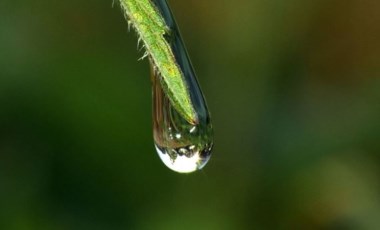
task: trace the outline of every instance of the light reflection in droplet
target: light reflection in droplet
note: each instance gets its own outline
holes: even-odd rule
[[[165,152],[165,150],[161,150],[160,148],[156,146],[156,149],[159,156],[164,164],[170,169],[180,173],[190,173],[200,169],[204,167],[209,159],[209,157],[206,158],[202,157],[200,153],[198,152],[189,157],[185,155],[177,155],[175,159],[171,158],[170,155]]]

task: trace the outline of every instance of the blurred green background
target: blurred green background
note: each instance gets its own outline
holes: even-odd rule
[[[380,1],[367,0],[267,1],[263,0],[217,1],[170,1],[212,114],[215,133],[215,147],[212,159],[203,171],[188,175],[176,174],[163,165],[154,150],[151,126],[151,93],[148,61],[136,61],[143,54],[136,49],[137,40],[134,32],[128,33],[127,24],[118,4],[103,0],[56,1],[0,0],[0,229],[8,230],[51,229],[63,230],[88,229],[217,229],[380,229]]]

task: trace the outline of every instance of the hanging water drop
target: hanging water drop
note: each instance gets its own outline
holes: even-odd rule
[[[212,128],[209,116],[205,107],[203,109],[197,110],[198,122],[197,124],[189,124],[174,108],[166,95],[163,91],[159,80],[160,76],[157,72],[152,75],[153,99],[153,135],[157,152],[166,166],[175,171],[183,173],[189,173],[201,169],[207,163],[210,158],[213,145],[212,134]],[[203,100],[203,98],[198,99]]]
[[[176,172],[187,173],[195,171],[204,167],[210,158],[213,145],[213,131],[209,113],[202,93],[196,78],[196,76],[187,54],[175,22],[168,6],[165,0],[155,0],[153,1],[162,15],[170,31],[166,34],[166,38],[171,47],[177,63],[181,70],[196,117],[194,121],[190,122],[179,113],[172,104],[162,87],[162,77],[152,64],[153,115],[153,133],[156,149],[158,154],[165,165]]]

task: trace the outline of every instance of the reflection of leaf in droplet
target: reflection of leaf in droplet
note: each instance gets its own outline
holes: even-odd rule
[[[167,26],[162,16],[151,0],[120,0],[121,5],[129,19],[128,23],[134,27],[140,38],[146,50],[146,54],[142,57],[149,56],[154,67],[154,71],[157,71],[161,77],[161,85],[174,108],[190,123],[197,123],[197,117],[191,101],[187,86],[184,79],[183,74],[176,61],[172,50],[165,38],[170,29]]]

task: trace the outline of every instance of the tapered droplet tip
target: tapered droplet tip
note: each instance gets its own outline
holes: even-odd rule
[[[188,122],[192,125],[198,125],[199,123],[199,119],[196,113],[194,113],[194,115],[190,118],[189,118]]]

